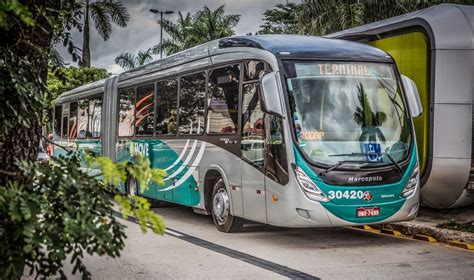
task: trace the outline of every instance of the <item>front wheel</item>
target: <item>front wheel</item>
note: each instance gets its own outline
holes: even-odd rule
[[[236,232],[240,230],[243,226],[244,221],[242,218],[236,217],[231,214],[230,207],[230,198],[227,192],[224,181],[220,178],[216,180],[214,185],[212,197],[212,215],[214,223],[219,231],[226,232]]]

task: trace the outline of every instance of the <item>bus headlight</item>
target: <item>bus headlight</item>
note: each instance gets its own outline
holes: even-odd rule
[[[415,193],[417,186],[418,188],[419,182],[419,169],[418,164],[413,171],[406,185],[401,194],[401,197],[407,198],[411,196]]]
[[[297,180],[300,186],[308,198],[315,201],[319,201],[326,202],[330,200],[317,186],[307,175],[300,167],[296,167],[295,172]]]

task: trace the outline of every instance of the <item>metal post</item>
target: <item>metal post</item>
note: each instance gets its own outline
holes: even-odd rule
[[[163,14],[169,15],[174,13],[174,11],[168,11],[170,10],[164,11],[160,11],[156,9],[150,9],[150,12],[157,14],[160,13],[160,59],[162,59],[162,55],[163,51],[162,47],[163,41]]]
[[[160,12],[160,59],[162,59],[163,47],[162,49],[163,38],[162,34],[163,28],[163,12]]]

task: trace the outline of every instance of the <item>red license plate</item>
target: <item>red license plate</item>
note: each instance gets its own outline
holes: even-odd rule
[[[357,208],[357,217],[368,217],[379,216],[380,214],[380,210],[378,206],[374,206],[376,207],[361,207]]]

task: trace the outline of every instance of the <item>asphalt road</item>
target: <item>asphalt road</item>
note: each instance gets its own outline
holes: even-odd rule
[[[189,208],[168,206],[154,210],[164,217],[168,230],[166,236],[157,236],[151,233],[142,234],[138,226],[132,222],[126,221],[128,239],[122,257],[118,259],[87,257],[86,262],[95,279],[155,279],[177,278],[194,279],[198,278],[267,279],[289,278],[340,279],[474,279],[474,252],[425,242],[372,233],[350,228],[318,229],[287,229],[255,224],[248,226],[243,232],[230,234],[218,232],[215,228],[210,217],[196,214]]]

